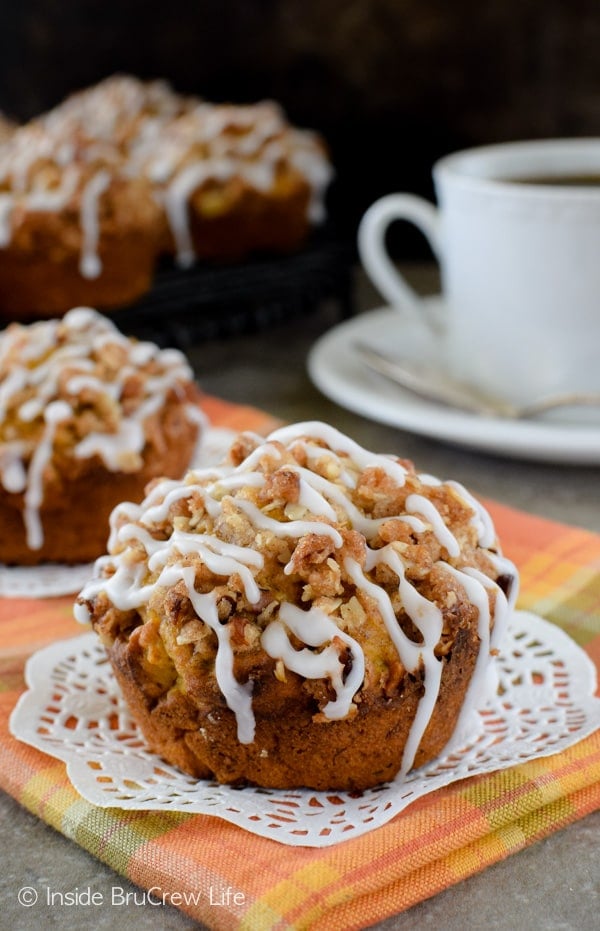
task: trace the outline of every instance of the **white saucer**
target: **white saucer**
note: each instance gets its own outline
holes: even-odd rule
[[[596,422],[575,422],[564,409],[559,419],[509,420],[465,413],[420,398],[367,370],[352,348],[354,342],[364,342],[392,355],[416,353],[432,361],[438,350],[433,330],[411,314],[404,314],[400,321],[398,309],[382,308],[361,314],[332,328],[315,343],[308,357],[308,372],[315,385],[329,398],[347,409],[376,421],[453,444],[510,457],[566,464],[600,464],[600,411]],[[440,313],[440,298],[426,298],[424,310],[429,318]]]

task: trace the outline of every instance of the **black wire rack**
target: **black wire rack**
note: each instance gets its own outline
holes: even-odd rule
[[[353,314],[352,287],[352,269],[355,257],[353,247],[330,229],[324,228],[315,232],[302,250],[289,255],[256,257],[239,264],[223,265],[199,263],[186,271],[165,263],[159,268],[151,291],[134,305],[117,311],[110,316],[123,332],[141,339],[148,339],[162,346],[176,346],[182,349],[212,339],[224,339],[250,332],[258,331],[313,310],[326,300],[336,301],[341,320]]]

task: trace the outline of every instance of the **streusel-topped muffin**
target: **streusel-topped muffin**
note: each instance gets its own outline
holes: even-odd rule
[[[330,426],[315,422],[284,427],[264,438],[241,434],[223,467],[189,472],[184,480],[153,482],[142,504],[121,504],[112,515],[108,554],[97,562],[95,576],[77,598],[76,617],[92,624],[103,641],[126,700],[152,748],[170,762],[199,777],[270,787],[306,786],[318,789],[364,789],[435,758],[482,695],[517,587],[515,567],[503,557],[488,513],[461,485],[418,473],[409,462],[367,451]]]
[[[166,247],[181,265],[188,266],[198,259],[236,259],[257,252],[288,252],[301,247],[311,228],[325,219],[324,196],[332,176],[332,168],[323,142],[316,133],[291,126],[280,107],[270,100],[250,105],[217,104],[198,101],[169,124],[167,130],[159,134],[150,130],[138,137],[130,148],[130,163],[136,172],[150,181],[164,210],[167,235]]]
[[[130,175],[121,156],[111,144],[53,130],[38,121],[16,129],[8,141],[0,146],[0,313],[12,319],[46,318],[61,314],[73,306],[86,305],[108,310],[132,302],[149,289],[162,237],[161,213],[148,180]]]
[[[76,308],[62,318],[27,325],[12,323],[0,336],[0,563],[28,565],[49,561],[76,563],[94,559],[106,549],[109,514],[120,500],[142,500],[146,483],[155,476],[180,477],[190,464],[200,431],[199,393],[186,360],[178,350],[161,350],[152,343],[137,342],[122,335],[111,322],[90,308]]]
[[[258,252],[282,253],[301,248],[312,227],[324,219],[324,195],[333,174],[328,154],[318,134],[292,126],[276,103],[264,102],[249,105],[211,104],[199,98],[177,94],[165,81],[143,81],[128,75],[116,75],[71,96],[45,114],[7,133],[6,141],[0,141],[0,315],[14,320],[55,316],[80,303],[111,311],[133,303],[150,289],[160,255],[166,252],[185,268],[198,260],[239,260]]]

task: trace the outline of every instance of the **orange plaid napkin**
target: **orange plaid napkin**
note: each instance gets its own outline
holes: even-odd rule
[[[72,617],[72,597],[45,600],[0,599],[0,786],[39,817],[141,887],[151,890],[155,899],[165,898],[212,929],[311,928],[326,931],[361,929],[405,909],[600,807],[600,731],[560,754],[454,784],[422,798],[390,822],[372,832],[332,847],[317,849],[284,846],[249,833],[216,817],[166,812],[132,812],[98,808],[81,799],[67,779],[64,764],[10,737],[8,719],[23,686],[23,669],[27,656],[44,644],[82,632]],[[488,502],[507,555],[519,565],[522,578],[520,605],[559,625],[585,649],[600,668],[600,537],[585,531],[556,524]],[[262,413],[208,398],[204,407],[214,425],[267,432],[276,422]]]

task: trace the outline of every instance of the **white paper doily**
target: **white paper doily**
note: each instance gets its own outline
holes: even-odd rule
[[[91,576],[93,571],[93,563],[74,565],[52,563],[39,566],[7,566],[0,564],[0,597],[46,598],[78,593]],[[215,464],[221,461],[236,434],[231,430],[223,428],[205,428],[190,466],[200,468]]]
[[[77,593],[91,577],[93,569],[93,564],[80,564],[71,566],[55,563],[49,563],[39,566],[6,566],[0,563],[0,597],[13,598],[45,598]]]
[[[385,823],[419,797],[459,779],[513,766],[531,759],[551,755],[574,744],[600,727],[600,699],[595,699],[596,669],[586,654],[560,629],[527,612],[514,612],[498,664],[499,692],[484,709],[474,715],[474,727],[468,741],[404,778],[361,793],[233,788],[190,778],[145,749],[145,743],[122,700],[105,653],[95,633],[52,644],[31,657],[25,669],[29,690],[20,697],[9,722],[13,736],[67,763],[67,773],[75,788],[85,799],[101,807],[182,811],[215,815],[259,835],[290,845],[327,846],[367,832]]]

